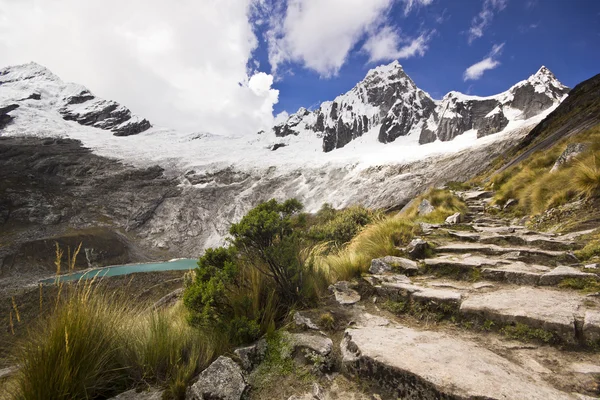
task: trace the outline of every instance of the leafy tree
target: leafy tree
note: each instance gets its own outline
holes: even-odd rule
[[[280,294],[288,304],[300,300],[300,294],[302,263],[299,256],[300,250],[300,237],[292,228],[291,218],[302,210],[302,205],[299,201],[292,199],[279,203],[273,199],[256,206],[238,223],[231,226],[229,231],[232,237],[232,243],[252,266],[265,275],[273,279]]]

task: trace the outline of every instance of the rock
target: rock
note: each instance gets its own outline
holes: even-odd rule
[[[308,317],[304,316],[299,312],[295,312],[293,319],[296,326],[300,328],[305,329],[319,330],[320,328]]]
[[[128,391],[120,394],[109,400],[162,400],[163,396],[163,392],[164,391],[152,388],[138,392],[134,389]]]
[[[583,374],[600,375],[600,365],[597,365],[588,363],[576,362],[577,363],[572,363],[569,367],[570,370],[576,373]]]
[[[505,210],[513,207],[517,205],[518,204],[518,200],[514,199],[510,199],[504,204],[503,209]]]
[[[435,251],[450,253],[479,253],[487,255],[505,255],[510,254],[512,258],[522,259],[527,262],[533,259],[541,259],[551,261],[562,261],[577,262],[577,260],[572,254],[567,252],[546,250],[527,247],[505,247],[491,244],[473,243],[453,243],[437,247]]]
[[[475,315],[503,324],[522,323],[533,328],[540,328],[557,334],[570,343],[575,340],[575,317],[582,303],[582,297],[577,294],[552,290],[523,287],[516,289],[505,289],[484,293],[474,293],[462,302],[459,312],[469,315]]]
[[[271,150],[274,151],[275,151],[280,148],[285,147],[288,145],[284,143],[277,143],[273,145],[272,144]]]
[[[509,122],[504,113],[502,106],[498,106],[484,117],[477,125],[477,138],[479,138],[493,134],[501,131],[507,126]]]
[[[569,161],[585,151],[590,145],[586,143],[570,143],[563,152],[558,158],[550,171],[552,173],[556,172],[563,165],[569,162]]]
[[[425,200],[422,200],[418,207],[418,215],[421,216],[425,216],[431,214],[435,209],[427,199],[423,199]]]
[[[462,222],[463,218],[462,214],[459,212],[456,213],[446,218],[445,223],[448,224],[458,224]]]
[[[345,281],[339,281],[334,284],[329,286],[329,290],[334,294],[337,302],[342,305],[350,305],[358,302],[361,298],[359,293],[349,287],[349,283]]]
[[[472,285],[472,287],[477,290],[481,289],[490,288],[496,287],[495,286],[495,285],[488,282],[477,282]]]
[[[2,129],[7,125],[13,121],[14,117],[8,114],[10,113],[10,112],[18,108],[20,106],[17,104],[11,104],[4,106],[0,106],[0,129]]]
[[[265,339],[261,339],[253,344],[249,346],[238,348],[234,350],[234,354],[239,358],[243,369],[248,372],[252,371],[256,366],[262,362],[267,351],[267,343]]]
[[[462,199],[466,201],[479,200],[492,198],[495,192],[489,191],[470,191],[468,192],[463,192],[461,195]]]
[[[586,340],[592,342],[596,342],[600,341],[600,312],[596,310],[589,310],[585,312],[583,330],[583,335]]]
[[[417,238],[411,241],[407,247],[406,251],[409,256],[414,259],[423,259],[427,256],[427,252],[429,248],[429,244],[425,240]]]
[[[600,264],[598,263],[594,263],[592,264],[588,264],[583,267],[586,269],[598,269],[600,268]]]
[[[471,341],[460,339],[443,333],[430,331],[419,331],[403,326],[389,326],[352,329],[347,329],[341,344],[343,363],[346,370],[364,379],[368,379],[393,392],[394,398],[431,400],[438,399],[497,399],[508,400],[527,399],[536,400],[559,399],[569,399],[570,396],[558,391],[547,384],[535,374]]]
[[[509,283],[521,285],[538,285],[541,277],[543,273],[550,270],[548,267],[531,265],[520,262],[515,262],[507,265],[490,268],[482,268],[481,273],[482,277],[493,280],[506,282]]]
[[[246,382],[241,369],[231,358],[221,356],[201,373],[198,379],[193,385],[189,387],[186,396],[186,400],[240,400],[248,386]]]
[[[284,332],[285,339],[289,342],[292,347],[294,352],[299,349],[308,349],[322,356],[326,357],[330,355],[333,349],[333,343],[331,339],[323,335],[303,333],[294,333]]]
[[[419,268],[416,262],[405,258],[392,256],[387,256],[371,260],[371,265],[368,271],[373,274],[382,274],[386,272],[396,271],[401,272],[407,275],[414,274],[418,273]]]
[[[599,278],[597,274],[591,273],[587,273],[575,268],[566,266],[559,266],[554,269],[542,275],[538,284],[547,286],[552,285],[557,285],[565,279],[573,278],[578,279],[593,279],[597,280]]]

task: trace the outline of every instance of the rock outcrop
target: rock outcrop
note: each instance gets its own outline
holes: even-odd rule
[[[242,371],[240,367],[231,359],[227,357],[221,356],[201,373],[198,379],[188,390],[186,396],[186,400],[240,400],[248,386]]]
[[[5,106],[0,106],[0,130],[10,123],[11,123],[14,118],[13,116],[9,114],[12,111],[18,108],[20,106],[17,104],[9,104]]]

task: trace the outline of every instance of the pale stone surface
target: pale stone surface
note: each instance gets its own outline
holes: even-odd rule
[[[425,216],[431,214],[435,209],[427,199],[425,199],[419,204],[418,209],[418,215],[423,216]]]
[[[589,310],[585,312],[583,329],[584,339],[591,341],[600,341],[600,311],[596,310]]]
[[[555,285],[559,284],[562,280],[572,278],[594,279],[598,279],[598,275],[593,273],[587,273],[575,268],[566,266],[560,266],[541,276],[539,283],[541,285]]]
[[[587,363],[581,363],[577,362],[579,363],[572,363],[569,368],[572,371],[576,373],[583,374],[600,375],[600,365],[598,365]]]
[[[469,399],[477,398],[510,400],[523,399],[539,400],[558,399],[571,399],[570,395],[556,390],[540,379],[538,375],[472,342],[455,338],[443,333],[428,331],[420,331],[400,326],[347,329],[341,345],[344,365],[349,371],[365,378],[373,379],[383,386],[394,391],[398,398],[430,400],[444,398]]]
[[[186,396],[186,400],[211,400],[215,399],[224,400],[237,400],[241,399],[248,385],[247,385],[241,369],[231,358],[221,356],[201,373],[198,379],[193,385],[189,387]]]
[[[456,213],[446,218],[445,223],[448,224],[458,224],[462,222],[463,218],[462,214],[459,212]]]
[[[163,391],[155,388],[151,388],[149,389],[138,392],[134,389],[128,391],[120,394],[112,398],[111,400],[161,400],[162,398]]]
[[[305,328],[315,330],[319,330],[320,328],[308,317],[299,312],[295,312],[294,316],[293,317],[294,322],[297,326],[301,328]]]
[[[291,333],[287,332],[283,335],[294,349],[305,348],[313,351],[323,356],[328,356],[331,352],[333,348],[333,343],[331,339],[326,336],[314,334],[302,333]]]
[[[371,260],[371,265],[368,271],[374,274],[380,274],[391,271],[395,270],[407,274],[413,274],[418,273],[419,269],[418,265],[415,261],[401,257],[389,256],[379,258]]]
[[[485,267],[495,267],[501,265],[505,265],[510,263],[509,261],[501,259],[496,259],[476,255],[466,254],[460,255],[441,255],[435,258],[425,259],[424,262],[427,267],[462,267],[466,269]]]
[[[493,192],[489,191],[471,191],[467,192],[462,192],[461,196],[465,201],[474,200],[478,200],[485,199],[493,197]]]
[[[350,305],[356,303],[361,300],[360,294],[353,289],[349,287],[349,283],[345,281],[339,281],[334,284],[329,286],[329,290],[334,294],[337,302],[341,305]]]
[[[475,293],[463,301],[460,308],[461,313],[479,315],[485,318],[502,323],[512,323],[516,322],[523,323],[534,328],[540,328],[550,331],[555,332],[565,339],[572,341],[575,337],[575,316],[581,307],[582,297],[574,293],[526,287],[515,289],[507,289],[484,293]]]
[[[486,278],[511,283],[522,285],[538,285],[541,275],[551,270],[550,268],[545,266],[528,264],[520,262],[512,262],[509,264],[491,268],[483,268],[481,271],[482,276]]]

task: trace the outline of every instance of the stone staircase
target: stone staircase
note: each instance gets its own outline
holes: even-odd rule
[[[372,261],[372,273],[363,277],[365,283],[358,285],[364,300],[351,306],[357,323],[346,330],[341,344],[344,368],[349,372],[374,381],[401,399],[583,399],[600,394],[600,299],[596,293],[585,293],[565,286],[562,282],[596,282],[600,276],[583,268],[572,252],[577,246],[576,237],[588,232],[561,235],[530,231],[524,226],[487,213],[490,192],[473,191],[459,193],[470,208],[464,222],[456,225],[423,224],[423,237],[431,248],[426,257],[415,264],[403,258],[386,257]],[[366,314],[378,318],[364,318]]]

